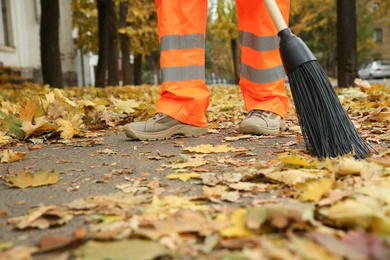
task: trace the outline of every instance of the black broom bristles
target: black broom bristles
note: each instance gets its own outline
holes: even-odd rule
[[[281,39],[281,45],[280,47],[282,59],[286,70],[302,133],[307,149],[310,154],[323,158],[330,157],[335,157],[351,153],[357,158],[365,158],[370,151],[369,146],[359,134],[339,100],[328,77],[324,71],[305,44],[288,29],[287,33],[280,35]],[[292,41],[289,43],[282,45],[287,41]],[[295,51],[292,55],[291,51]]]

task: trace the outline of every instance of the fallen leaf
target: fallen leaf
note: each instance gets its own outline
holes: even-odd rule
[[[28,246],[20,245],[22,246],[16,246],[4,252],[1,252],[0,250],[0,259],[8,260],[9,258],[10,260],[17,259],[33,259],[33,257],[32,255],[38,251],[38,247]]]
[[[0,240],[0,254],[3,250],[4,251],[13,247],[14,243],[12,242],[1,242]],[[1,253],[0,255],[1,257]]]
[[[84,245],[75,250],[75,256],[79,259],[92,259],[96,260],[115,259],[129,259],[130,255],[132,260],[156,259],[160,256],[167,256],[171,252],[158,242],[154,241],[137,239],[126,239],[128,240],[106,242],[94,241],[89,241]]]
[[[390,205],[390,187],[385,187],[375,186],[371,185],[373,186],[366,186],[358,188],[355,189],[355,192],[362,194],[364,194],[377,199],[381,201],[382,203]]]
[[[236,210],[232,213],[230,217],[230,221],[232,222],[232,225],[223,229],[219,232],[222,236],[227,237],[242,237],[253,236],[254,232],[250,229],[247,226],[245,221],[247,213],[247,209],[243,208],[241,208]],[[218,217],[220,221],[225,220],[226,216],[221,215]]]
[[[363,260],[367,259],[365,254],[357,249],[355,246],[347,244],[340,239],[335,236],[336,235],[325,233],[311,232],[308,236],[314,239],[314,240],[324,248],[338,256],[343,257],[346,259]]]
[[[390,121],[390,107],[382,107],[375,110],[370,113],[369,117],[371,120],[381,122]]]
[[[236,141],[244,139],[248,139],[253,138],[253,135],[240,135],[236,136],[227,136],[223,138],[227,141]]]
[[[305,183],[302,194],[301,195],[301,199],[304,201],[317,202],[326,194],[331,190],[334,183],[334,179],[332,178],[320,178],[322,179],[312,181]]]
[[[13,217],[8,219],[8,223],[12,224],[16,228],[21,229],[32,228],[45,229],[49,227],[55,226],[62,225],[69,222],[73,217],[73,215],[69,214],[65,211],[55,206],[41,206],[31,211],[29,214],[23,216]]]
[[[227,188],[226,186],[222,185],[218,185],[214,187],[203,186],[203,195],[209,197],[221,197],[224,192],[226,192]]]
[[[167,175],[166,178],[169,179],[178,179],[184,182],[188,181],[190,179],[196,178],[194,179],[200,178],[200,174],[193,172],[190,173],[181,173],[175,174],[175,173]]]
[[[81,114],[77,114],[73,116],[69,116],[69,119],[58,118],[55,122],[59,125],[57,131],[61,133],[61,138],[66,139],[71,139],[76,135],[80,134],[83,123],[82,119],[83,115]]]
[[[320,245],[308,239],[300,238],[297,237],[292,240],[292,245],[297,252],[302,256],[302,259],[316,259],[337,260],[341,260],[344,259],[340,256],[338,256],[333,254],[329,251],[325,249]]]
[[[380,201],[374,198],[369,197],[365,196],[359,196],[354,199],[350,198],[343,201],[340,201],[330,207],[326,214],[326,216],[333,220],[339,225],[347,227],[360,228],[367,228],[371,226],[373,218],[380,212],[382,207]]]
[[[32,122],[33,119],[39,107],[39,103],[38,99],[34,98],[35,99],[27,99],[24,104],[20,105],[19,108],[19,118],[27,121]]]
[[[263,225],[267,224],[280,229],[292,225],[297,224],[301,226],[304,225],[308,227],[313,226],[320,225],[314,218],[314,205],[312,204],[297,202],[293,200],[284,200],[274,204],[266,204],[262,206],[258,207],[252,207],[248,208],[248,213],[246,219],[247,226],[255,230],[261,229]]]
[[[133,99],[131,100],[116,100],[114,103],[115,107],[115,111],[119,113],[123,113],[130,114],[135,112],[135,108],[138,108],[140,104],[134,100]]]
[[[240,193],[237,191],[231,191],[227,192],[223,192],[221,196],[221,198],[222,200],[236,203],[239,201],[240,197]]]
[[[329,170],[336,173],[343,175],[349,175],[360,174],[360,173],[363,167],[364,168],[367,163],[364,161],[360,161],[350,157],[342,157],[334,159],[328,158],[326,159],[328,167]]]
[[[0,218],[3,218],[7,216],[8,214],[6,211],[0,208]]]
[[[20,119],[11,115],[7,115],[3,120],[2,126],[5,132],[14,133],[18,139],[23,139],[24,133],[24,132],[21,128],[23,120]]]
[[[298,166],[307,167],[314,167],[318,166],[318,162],[319,163],[317,158],[312,158],[307,157],[294,153],[292,154],[284,155],[280,155],[278,158],[278,160],[285,163],[294,165]]]
[[[57,171],[51,171],[41,170],[39,171],[34,173],[30,172],[21,172],[14,176],[7,175],[5,178],[5,182],[8,186],[22,188],[43,186],[57,183],[59,179],[59,172]]]
[[[180,169],[196,167],[202,166],[208,163],[206,161],[202,159],[197,159],[189,158],[187,162],[180,163],[168,164],[169,165],[164,164],[163,166],[167,167],[168,168],[176,169]]]
[[[26,156],[28,152],[22,152],[14,151],[10,149],[6,150],[3,150],[2,153],[2,157],[1,162],[4,163],[10,163],[22,160]]]
[[[40,252],[45,252],[49,251],[56,250],[70,246],[78,240],[74,237],[60,236],[55,236],[49,235],[41,238],[37,243],[40,249]]]
[[[221,153],[234,152],[243,151],[246,149],[242,148],[236,148],[229,145],[220,145],[214,146],[210,144],[203,144],[193,147],[187,147],[183,148],[183,152],[184,151],[191,153],[209,154],[210,153]]]
[[[4,135],[0,130],[0,144],[5,144],[9,142],[12,138],[9,136]]]
[[[303,170],[292,170],[280,171],[268,173],[267,172],[266,177],[271,179],[285,184],[291,186],[295,185],[299,183],[303,183],[309,180],[322,178],[328,172],[322,171],[309,171],[305,170],[301,169]]]

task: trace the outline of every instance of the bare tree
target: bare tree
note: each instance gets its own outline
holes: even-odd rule
[[[60,15],[59,8],[59,0],[41,0],[41,11],[40,36],[41,65],[42,69],[43,83],[52,86],[50,87],[63,88],[62,70],[60,54],[59,35],[59,19]]]

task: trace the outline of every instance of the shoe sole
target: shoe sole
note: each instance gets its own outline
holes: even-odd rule
[[[128,127],[125,127],[124,130],[125,133],[128,138],[142,140],[159,140],[168,139],[178,135],[188,137],[196,137],[207,134],[208,130],[207,128],[204,128],[187,125],[178,125],[164,131],[154,132],[143,132],[137,131]]]
[[[275,135],[279,133],[280,131],[284,131],[286,128],[284,121],[282,121],[281,125],[277,127],[271,128],[267,127],[263,127],[259,125],[251,124],[241,124],[239,127],[239,133],[244,134],[263,135]]]

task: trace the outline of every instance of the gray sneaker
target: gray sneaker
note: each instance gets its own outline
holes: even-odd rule
[[[274,113],[268,111],[258,110],[251,110],[247,116],[241,123],[239,127],[239,133],[247,134],[262,135],[274,135],[278,134],[281,129],[285,128],[284,122],[280,116]]]
[[[147,140],[154,140],[167,139],[177,135],[180,135],[190,137],[196,137],[202,135],[207,134],[208,130],[207,127],[204,128],[182,123],[175,119],[167,115],[162,113],[158,113],[151,118],[146,121],[129,123],[124,128],[126,136],[132,139]]]

